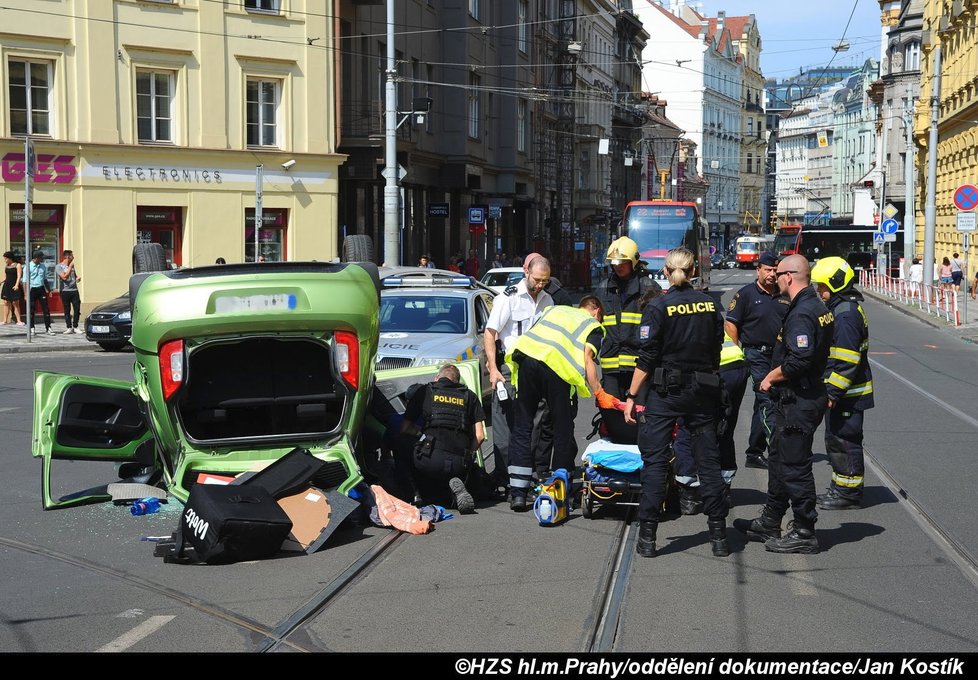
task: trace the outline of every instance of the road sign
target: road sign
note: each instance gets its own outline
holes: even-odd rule
[[[488,215],[490,219],[500,219],[502,214],[502,206],[497,204],[490,204],[489,209],[489,215]]]
[[[887,233],[885,234],[884,235],[884,242],[889,243],[896,242],[898,236],[894,233]]]
[[[888,203],[884,208],[882,212],[885,217],[889,219],[895,218],[899,211],[892,203]]]
[[[968,184],[957,187],[953,199],[955,207],[962,211],[969,211],[978,207],[978,187]]]
[[[962,211],[957,213],[956,222],[956,227],[958,231],[965,232],[970,232],[975,231],[978,226],[978,216],[975,212],[967,211]]]
[[[885,234],[895,234],[899,228],[899,224],[896,220],[892,219],[887,219],[882,222],[880,226],[880,230]]]
[[[484,224],[486,215],[484,208],[478,207],[470,207],[468,211],[468,221],[470,225],[479,224]]]
[[[873,236],[873,240],[874,246],[878,247],[882,245],[885,241],[885,235],[881,232],[874,232]]]

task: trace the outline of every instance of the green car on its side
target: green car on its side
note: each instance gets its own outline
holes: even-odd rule
[[[288,262],[203,267],[135,275],[130,282],[135,360],[132,382],[39,371],[35,373],[32,454],[42,458],[42,496],[45,509],[109,500],[105,493],[76,494],[57,501],[51,494],[52,459],[130,462],[162,471],[162,482],[182,502],[200,473],[233,474],[263,467],[299,445],[327,463],[323,482],[345,493],[363,479],[354,453],[373,389],[378,336],[379,281],[376,267],[368,263],[329,264]]]

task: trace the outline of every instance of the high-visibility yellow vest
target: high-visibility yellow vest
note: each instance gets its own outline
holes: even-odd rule
[[[745,356],[741,347],[734,343],[732,339],[725,333],[720,356],[720,368],[727,368],[736,363],[745,361]]]
[[[604,328],[584,309],[560,305],[547,308],[536,323],[519,337],[505,360],[512,370],[514,385],[518,387],[518,366],[512,359],[515,350],[544,363],[582,397],[591,396],[585,377],[585,356],[587,339],[592,332],[599,330],[604,334]]]

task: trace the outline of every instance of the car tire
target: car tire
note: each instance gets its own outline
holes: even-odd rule
[[[125,348],[126,344],[125,342],[97,342],[98,346],[104,350],[113,352],[120,351]]]
[[[166,261],[163,246],[158,243],[141,243],[134,246],[132,255],[133,269],[134,274],[149,272],[165,271],[168,267]]]
[[[343,262],[373,262],[375,259],[375,251],[371,236],[358,234],[348,236],[343,240],[342,255]]]

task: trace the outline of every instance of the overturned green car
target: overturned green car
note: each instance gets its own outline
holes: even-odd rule
[[[51,472],[54,459],[114,461],[157,472],[168,491],[183,502],[201,473],[232,475],[267,465],[299,445],[327,463],[323,484],[346,492],[363,479],[354,453],[373,389],[378,336],[379,281],[376,267],[366,262],[341,264],[287,262],[214,266],[134,275],[130,282],[135,360],[132,381],[80,377],[39,371],[35,373],[32,454],[42,459],[42,496],[45,510],[108,500],[104,493],[81,493],[55,500],[51,493]]]

